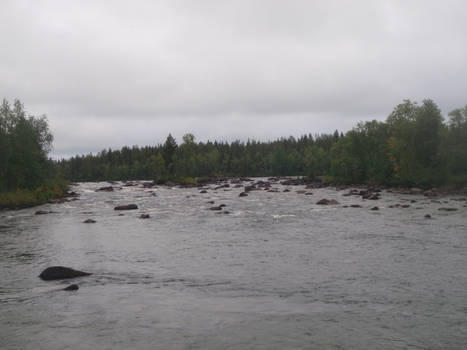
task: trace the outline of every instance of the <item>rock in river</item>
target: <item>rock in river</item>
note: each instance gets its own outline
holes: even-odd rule
[[[336,205],[340,203],[333,199],[330,200],[328,199],[323,199],[319,200],[316,204],[321,205]]]
[[[63,289],[65,291],[74,291],[79,289],[79,286],[75,284],[72,284]]]
[[[105,187],[102,187],[95,190],[95,192],[110,192],[114,191],[114,190],[113,186],[109,186]]]
[[[46,268],[44,271],[43,270],[39,276],[39,277],[44,280],[50,280],[65,279],[74,278],[78,277],[91,275],[91,273],[83,272],[84,271],[75,270],[71,268],[60,266],[54,266]]]
[[[126,205],[123,205],[115,207],[114,210],[134,210],[138,209],[137,205],[135,204],[130,204]]]

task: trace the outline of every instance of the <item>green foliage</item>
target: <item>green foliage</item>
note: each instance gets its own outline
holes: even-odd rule
[[[52,199],[62,198],[68,189],[68,182],[63,180],[56,180],[54,181],[50,181],[33,190],[25,188],[21,189],[19,188],[13,191],[2,193],[0,193],[0,209],[8,208],[9,209],[19,209],[43,204]]]
[[[48,154],[51,150],[53,137],[49,130],[46,116],[28,116],[22,103],[16,99],[12,106],[4,99],[0,109],[0,208],[20,208],[43,204],[51,199],[63,197],[68,187],[68,182],[61,178],[59,169],[48,158]]]
[[[0,192],[13,191],[19,188],[33,189],[43,184],[50,174],[52,170],[52,164],[47,158],[50,150],[53,138],[49,130],[46,117],[44,116],[36,117],[27,115],[21,102],[16,100],[12,106],[4,99],[0,109]]]
[[[448,183],[457,186],[463,186],[467,185],[467,105],[462,109],[456,109],[449,113],[449,120],[447,129],[443,136],[442,151],[442,157],[445,161],[448,175]]]
[[[394,179],[396,183],[409,186],[416,186],[427,187],[431,185],[438,185],[444,183],[444,169],[443,169],[440,155],[442,138],[442,134],[445,127],[440,111],[434,102],[430,100],[425,100],[421,106],[411,102],[407,101],[397,107],[388,118],[388,124],[391,132],[391,136],[388,141],[389,147],[389,154],[394,170]]]
[[[179,178],[175,178],[172,180],[170,181],[177,183],[177,184],[188,185],[192,186],[197,185],[197,180],[191,177],[181,177]]]
[[[162,149],[162,155],[164,159],[166,167],[166,171],[170,174],[172,175],[174,173],[174,169],[173,162],[174,164],[174,159],[178,146],[176,142],[176,141],[171,134],[169,134],[164,145]]]
[[[432,100],[424,100],[421,105],[406,99],[394,109],[385,122],[371,121],[359,124],[344,135],[336,131],[330,134],[304,135],[297,139],[290,137],[268,142],[250,140],[246,142],[234,141],[230,143],[218,142],[196,142],[193,134],[185,134],[180,146],[170,134],[164,144],[148,147],[124,147],[120,150],[103,151],[96,155],[79,156],[58,162],[59,169],[66,177],[74,181],[151,179],[161,184],[174,179],[187,184],[194,184],[189,179],[225,176],[267,176],[288,175],[323,176],[327,181],[427,187],[437,185],[465,186],[467,177],[467,107],[449,112],[449,120],[446,125],[439,109]]]

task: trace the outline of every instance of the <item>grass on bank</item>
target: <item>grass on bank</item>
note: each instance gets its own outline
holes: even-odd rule
[[[9,192],[0,193],[0,209],[20,209],[40,205],[46,203],[51,199],[56,199],[63,198],[67,192],[69,186],[69,182],[64,180],[57,180],[43,185],[33,190],[27,189],[19,189]]]

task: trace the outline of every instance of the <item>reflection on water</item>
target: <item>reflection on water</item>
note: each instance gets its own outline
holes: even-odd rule
[[[209,190],[203,195],[196,189],[122,187],[113,192],[94,192],[106,184],[79,184],[75,189],[82,196],[79,201],[43,207],[56,213],[34,216],[36,208],[0,213],[0,347],[7,349],[130,349],[430,349],[463,349],[467,342],[467,210],[465,201],[454,195],[434,202],[423,197],[384,193],[378,201],[362,201],[360,197],[346,197],[334,189],[313,190],[313,195],[298,194],[299,186],[286,193],[282,185],[273,185],[279,192],[253,191],[246,197],[237,197],[243,188]],[[72,280],[81,287],[76,293],[61,291],[70,281],[43,282],[37,276],[46,266],[63,265],[91,272],[91,276]],[[115,212],[114,205],[137,203],[139,210]],[[314,204],[321,198],[337,199],[341,204],[334,206],[321,206]],[[442,212],[437,209],[443,206],[456,207],[458,211]],[[226,205],[220,212],[208,209],[221,204]],[[149,219],[138,219],[142,213],[151,215]],[[83,224],[89,218],[96,220],[95,224]],[[358,203],[362,208],[342,207]],[[394,206],[408,203],[410,208]],[[370,211],[377,204],[379,211]]]

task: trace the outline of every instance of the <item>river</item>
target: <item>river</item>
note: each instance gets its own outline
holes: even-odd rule
[[[456,194],[432,199],[419,195],[406,195],[383,191],[380,200],[363,200],[332,188],[307,190],[314,194],[297,193],[305,186],[272,185],[280,192],[251,191],[247,197],[238,197],[243,188],[208,188],[206,194],[195,188],[123,187],[112,192],[94,192],[109,183],[81,183],[73,188],[81,197],[76,201],[21,210],[0,212],[0,349],[346,349],[467,349],[467,201]],[[89,276],[60,281],[43,281],[37,277],[44,268],[60,264],[93,273]],[[115,212],[115,205],[137,203],[139,210]],[[322,198],[335,199],[341,204],[324,206],[315,203]],[[79,290],[71,292],[61,290],[71,283],[79,284]],[[54,211],[46,215],[33,215],[38,209]],[[208,209],[219,204],[226,205],[220,212]],[[453,207],[456,211],[439,211],[440,207]],[[138,218],[143,213],[151,215],[147,220]],[[94,224],[82,223],[89,218],[96,220]],[[394,204],[408,204],[408,208],[394,207]],[[358,203],[362,208],[344,207]]]

